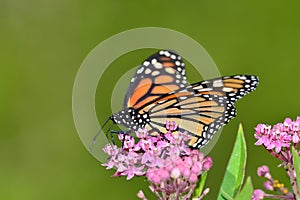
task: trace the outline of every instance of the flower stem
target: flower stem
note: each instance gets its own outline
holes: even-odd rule
[[[293,164],[289,163],[286,166],[288,176],[289,176],[291,182],[294,198],[296,200],[300,199],[297,183],[296,178],[296,174]]]

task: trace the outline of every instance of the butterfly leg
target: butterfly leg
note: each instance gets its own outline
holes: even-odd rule
[[[113,135],[115,134],[119,135],[120,134],[124,135],[122,141],[122,146],[123,148],[123,144],[125,140],[125,135],[129,133],[126,131],[122,131],[110,130],[110,137],[113,144],[115,144],[114,138]]]

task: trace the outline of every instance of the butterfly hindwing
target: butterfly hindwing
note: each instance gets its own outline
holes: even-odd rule
[[[204,145],[210,140],[214,133],[224,125],[228,123],[231,118],[235,117],[236,113],[233,104],[229,102],[226,97],[213,94],[196,94],[192,92],[188,92],[184,90],[176,92],[177,97],[170,93],[170,99],[159,101],[148,110],[151,120],[146,128],[150,129],[150,132],[166,132],[164,125],[167,121],[175,121],[179,126],[181,131],[187,131],[191,138],[188,145],[194,148],[198,148]]]

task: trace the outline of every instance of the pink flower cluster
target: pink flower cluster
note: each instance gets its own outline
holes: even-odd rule
[[[251,199],[256,200],[266,198],[270,198],[292,200],[299,199],[299,193],[296,178],[296,172],[294,168],[293,156],[292,151],[292,146],[297,150],[298,145],[300,141],[300,117],[296,117],[298,118],[293,122],[290,118],[286,118],[283,123],[278,123],[272,127],[268,125],[262,124],[258,124],[256,128],[255,127],[256,132],[254,136],[257,140],[256,145],[262,145],[267,149],[270,154],[282,161],[281,166],[285,168],[291,183],[293,193],[289,192],[285,186],[277,180],[272,178],[272,177],[267,166],[263,166],[258,168],[258,175],[266,178],[267,179],[264,184],[264,189],[271,191],[275,191],[280,195],[267,194],[260,190],[255,190]]]
[[[260,167],[258,167],[257,172],[258,176],[260,176],[266,178],[266,182],[265,180],[264,185],[265,190],[276,192],[278,194],[268,194],[263,191],[264,190],[257,189],[253,191],[252,200],[261,200],[266,198],[281,199],[289,200],[293,200],[295,199],[292,193],[287,190],[289,189],[285,188],[284,184],[280,183],[278,180],[274,179],[273,178],[269,171],[269,170],[268,166],[264,165]]]
[[[198,176],[202,174],[205,171],[209,170],[212,165],[212,161],[210,157],[204,159],[204,155],[202,153],[198,153],[197,154],[198,150],[194,150],[189,156],[185,156],[181,158],[180,156],[176,155],[167,158],[164,162],[164,166],[160,168],[158,167],[151,168],[148,170],[146,175],[151,182],[155,184],[161,184],[162,182],[169,181],[172,179],[176,179],[180,178],[182,180],[186,180],[189,182],[194,183],[198,180]]]
[[[211,168],[212,164],[212,159],[209,157],[204,158],[204,154],[197,149],[194,150],[189,148],[186,144],[189,139],[189,135],[175,130],[179,129],[174,122],[167,122],[166,125],[168,132],[162,135],[158,134],[155,137],[148,134],[148,130],[141,129],[136,132],[137,141],[135,141],[134,137],[129,135],[119,134],[119,139],[123,144],[121,149],[114,145],[107,145],[103,151],[109,155],[109,159],[108,163],[102,165],[110,169],[115,167],[117,170],[114,176],[127,176],[127,179],[131,179],[135,176],[146,176],[150,183],[149,188],[160,198],[167,195],[183,199],[189,199],[198,180],[203,173]]]
[[[204,155],[197,150],[192,150],[188,156],[181,157],[178,155],[172,155],[166,158],[164,162],[164,167],[159,167],[149,168],[146,175],[149,181],[151,182],[150,189],[155,192],[160,192],[164,194],[173,193],[175,199],[189,199],[195,187],[200,175],[204,172],[210,169],[212,165],[212,161],[210,157],[204,158]]]
[[[256,132],[254,136],[257,140],[258,141],[254,144],[257,145],[262,145],[268,150],[275,150],[276,153],[280,153],[282,151],[286,148],[289,148],[293,143],[296,148],[300,140],[300,117],[296,117],[298,118],[294,121],[293,122],[290,118],[286,118],[283,123],[279,123],[275,125],[271,128],[271,126],[263,124],[258,124],[256,128],[255,129]]]

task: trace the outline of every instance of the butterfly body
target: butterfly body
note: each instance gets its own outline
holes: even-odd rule
[[[165,128],[166,121],[175,121],[179,126],[179,130],[185,132],[191,136],[188,145],[193,148],[200,148],[210,141],[214,133],[236,116],[236,111],[234,104],[237,100],[255,89],[258,84],[258,77],[249,75],[239,75],[216,78],[192,84],[188,84],[186,78],[184,64],[180,56],[173,51],[162,50],[146,59],[138,69],[134,77],[132,78],[124,100],[123,108],[120,112],[113,114],[110,118],[114,123],[125,126],[131,131],[136,131],[140,128],[147,128],[150,134],[164,133],[168,131]]]

